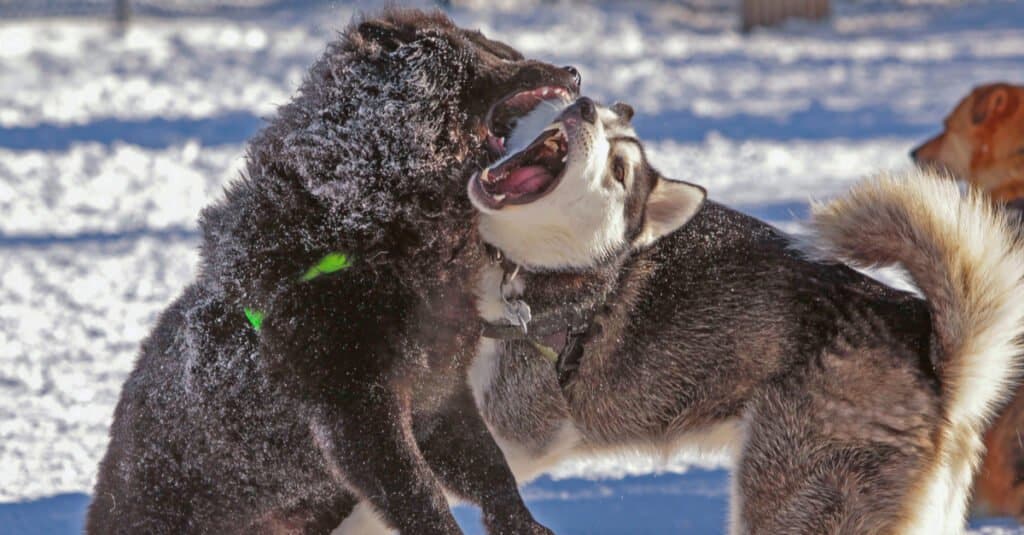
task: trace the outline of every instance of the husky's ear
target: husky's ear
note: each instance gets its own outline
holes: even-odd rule
[[[701,208],[706,198],[706,190],[699,186],[685,182],[659,178],[648,198],[645,211],[643,226],[640,233],[632,244],[634,248],[646,247],[662,237],[673,232],[689,221]]]

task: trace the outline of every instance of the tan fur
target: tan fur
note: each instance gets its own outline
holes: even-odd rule
[[[948,169],[960,178],[985,190],[998,202],[1010,202],[1024,198],[1024,87],[1005,84],[989,84],[977,88],[961,101],[945,121],[945,131],[911,153],[916,162],[924,166],[936,166]],[[984,438],[988,452],[975,482],[974,513],[983,515],[1024,517],[1024,486],[1017,485],[1017,464],[1024,464],[1024,442],[1020,439],[1018,429],[1024,426],[1024,390],[1014,397]]]
[[[995,200],[1005,202],[1024,196],[1024,86],[996,83],[977,87],[960,102],[944,122],[944,132],[926,142],[912,152],[912,156],[919,165],[943,168],[955,176],[991,194]]]
[[[1018,387],[1014,398],[1000,413],[998,418],[991,426],[984,439],[986,454],[976,478],[972,513],[977,515],[1008,516],[1016,516],[1019,521],[1024,521],[1024,488],[1019,484],[1024,474],[1024,467],[1021,462],[1024,457],[1024,387]]]
[[[961,533],[970,490],[971,479],[983,450],[981,435],[998,405],[1010,392],[1022,347],[1016,340],[1024,331],[1024,260],[1020,242],[1007,217],[975,189],[963,197],[954,182],[933,173],[919,172],[900,177],[886,175],[863,183],[838,200],[814,207],[814,230],[829,253],[860,266],[901,263],[930,300],[938,347],[932,358],[941,383],[945,424],[936,435],[929,468],[914,485],[915,491],[905,504],[905,517],[899,533]]]

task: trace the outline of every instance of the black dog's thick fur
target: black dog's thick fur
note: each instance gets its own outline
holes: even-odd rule
[[[563,69],[524,59],[509,47],[456,27],[443,15],[391,10],[380,17],[353,24],[314,65],[298,94],[250,144],[244,176],[229,187],[223,200],[202,212],[202,263],[197,279],[159,319],[122,391],[87,521],[88,533],[328,532],[361,500],[369,501],[388,523],[404,533],[458,533],[441,488],[483,505],[485,522],[494,533],[545,533],[526,510],[500,452],[477,414],[463,375],[477,344],[476,312],[465,283],[482,262],[464,189],[470,174],[486,163],[483,120],[490,106],[505,94],[546,84],[574,88],[572,76]],[[330,253],[344,253],[351,267],[303,281],[301,275]],[[432,433],[437,418],[457,422],[458,436]],[[258,331],[248,323],[244,309],[262,312],[266,318]]]

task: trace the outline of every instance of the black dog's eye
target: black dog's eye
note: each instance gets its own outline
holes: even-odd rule
[[[612,167],[613,175],[615,180],[623,184],[625,183],[625,177],[626,173],[625,164],[621,157],[615,157],[613,161]]]

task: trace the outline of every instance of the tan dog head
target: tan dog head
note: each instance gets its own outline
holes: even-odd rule
[[[957,177],[990,192],[999,200],[1010,200],[1024,195],[1024,86],[997,83],[978,87],[962,100],[944,122],[944,131],[912,151],[911,156],[919,166],[943,168]]]

